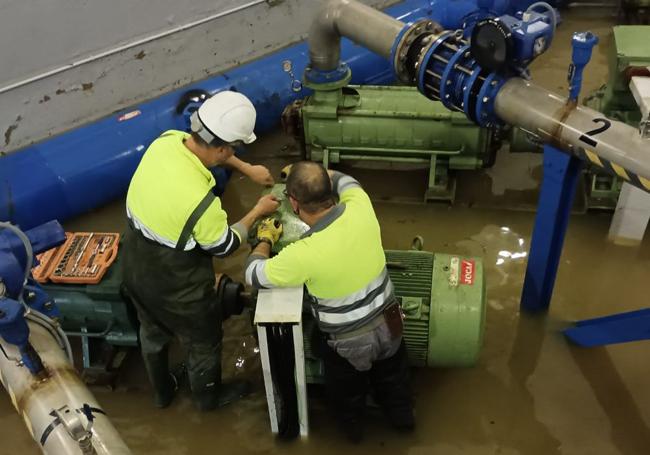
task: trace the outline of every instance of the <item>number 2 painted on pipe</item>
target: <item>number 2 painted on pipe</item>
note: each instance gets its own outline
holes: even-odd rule
[[[579,137],[579,140],[587,144],[592,147],[597,147],[598,142],[591,137],[599,134],[607,130],[611,127],[611,121],[605,118],[596,118],[592,120],[595,123],[602,123],[602,126],[587,132]]]

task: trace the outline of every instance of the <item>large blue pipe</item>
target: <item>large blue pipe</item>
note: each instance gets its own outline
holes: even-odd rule
[[[236,90],[247,95],[255,104],[258,114],[256,129],[258,133],[264,133],[277,126],[284,106],[309,94],[296,79],[300,79],[309,59],[307,43],[300,43],[231,70],[225,73],[180,89],[8,155],[0,157],[0,220],[9,220],[26,230],[53,219],[65,220],[106,203],[122,195],[147,146],[163,131],[169,129],[187,129],[186,116],[176,113],[176,107],[183,94],[192,89],[203,90],[212,93],[228,89]],[[474,21],[479,16],[504,14],[512,3],[507,0],[407,0],[386,10],[388,14],[407,23],[427,16],[447,28],[459,28],[469,18]],[[352,82],[358,84],[388,84],[394,80],[393,70],[387,60],[347,40],[342,40],[341,57],[352,68]],[[218,182],[222,189],[229,177],[224,170],[215,170]],[[522,0],[513,0],[512,8],[517,9],[521,7]],[[291,73],[284,70],[286,61],[291,62]]]

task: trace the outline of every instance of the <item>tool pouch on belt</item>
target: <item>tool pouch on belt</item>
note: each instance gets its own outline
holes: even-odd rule
[[[402,336],[403,332],[403,324],[401,310],[399,304],[395,303],[388,306],[383,312],[384,318],[393,339],[396,339]]]

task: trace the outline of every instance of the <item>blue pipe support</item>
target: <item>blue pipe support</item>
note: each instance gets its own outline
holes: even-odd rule
[[[563,331],[564,335],[573,343],[583,347],[591,347],[645,340],[650,339],[650,309],[646,309],[639,310],[611,315],[587,320],[577,321],[574,326]]]
[[[530,312],[544,311],[548,309],[551,300],[567,227],[574,198],[578,179],[583,165],[583,161],[573,155],[565,153],[547,144],[544,148],[544,173],[538,206],[520,304],[521,308]],[[574,34],[572,63],[569,72],[569,78],[571,82],[569,103],[576,103],[580,91],[582,71],[591,58],[592,49],[598,40],[591,32]]]
[[[544,145],[543,177],[527,265],[520,305],[522,309],[531,312],[543,311],[548,309],[552,296],[554,285],[561,256],[564,240],[577,185],[583,162],[578,158],[561,151],[550,145]]]

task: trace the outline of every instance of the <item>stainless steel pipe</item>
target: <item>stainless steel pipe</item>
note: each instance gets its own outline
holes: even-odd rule
[[[321,10],[316,17],[311,26],[308,39],[311,65],[313,69],[321,71],[329,71],[334,70],[338,67],[340,59],[340,40],[342,36],[350,39],[360,45],[387,58],[390,57],[391,49],[399,33],[405,24],[373,8],[353,0],[330,0]]]
[[[539,136],[542,142],[550,142],[564,150],[586,158],[595,163],[607,168],[606,160],[611,163],[614,172],[623,178],[638,185],[634,178],[636,174],[645,190],[650,190],[650,140],[642,138],[634,127],[605,117],[602,113],[583,106],[567,104],[567,99],[521,78],[512,78],[505,83],[495,98],[495,111],[498,117],[507,124],[520,127]]]
[[[30,330],[30,342],[42,359],[48,373],[45,379],[35,377],[24,367],[0,354],[0,379],[18,413],[22,416],[31,435],[45,454],[60,455],[87,453],[95,453],[99,455],[129,455],[130,451],[92,394],[81,380],[73,367],[68,361],[64,352],[47,330],[41,326],[32,322],[28,322]],[[95,418],[90,433],[87,432],[88,424],[86,417],[79,411],[86,404],[95,410],[93,414]],[[10,357],[19,357],[17,348],[0,339],[0,343]],[[59,409],[60,418],[55,414]]]

